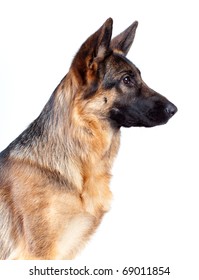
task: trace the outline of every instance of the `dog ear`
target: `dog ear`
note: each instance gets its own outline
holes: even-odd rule
[[[106,21],[102,26],[83,43],[73,60],[71,67],[74,72],[79,80],[84,84],[88,82],[89,78],[91,79],[96,73],[100,62],[102,62],[108,54],[110,49],[110,44],[112,32],[112,28],[113,20],[110,18],[106,20]]]
[[[111,44],[111,49],[123,54],[124,55],[126,56],[134,40],[135,35],[137,26],[138,26],[138,22],[136,21],[125,30],[117,36],[112,39]]]

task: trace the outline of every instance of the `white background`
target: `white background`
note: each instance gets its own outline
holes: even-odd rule
[[[86,265],[93,263],[99,266],[104,262],[108,268],[112,264],[139,266],[170,266],[171,274],[167,277],[157,277],[152,279],[164,279],[191,280],[199,279],[199,240],[198,217],[199,213],[198,172],[199,151],[198,114],[198,54],[199,50],[198,35],[199,26],[197,1],[160,1],[152,0],[76,1],[8,1],[0,1],[0,150],[4,149],[40,112],[58,83],[66,73],[76,52],[84,40],[101,26],[108,17],[114,18],[114,35],[120,33],[135,20],[139,21],[136,37],[128,57],[142,70],[142,77],[149,86],[164,95],[177,105],[179,111],[166,125],[150,129],[140,128],[122,129],[121,147],[112,171],[113,175],[111,186],[114,196],[111,210],[105,217],[100,227],[82,252],[72,264],[79,262]]]

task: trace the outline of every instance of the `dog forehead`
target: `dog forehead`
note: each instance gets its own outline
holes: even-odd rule
[[[106,74],[111,77],[111,76],[118,77],[119,77],[126,72],[126,73],[131,72],[133,73],[138,71],[137,67],[128,59],[124,56],[117,53],[118,54],[113,53],[108,59],[106,67]]]

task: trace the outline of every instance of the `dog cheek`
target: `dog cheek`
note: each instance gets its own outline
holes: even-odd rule
[[[98,83],[97,79],[92,79],[94,80],[90,80],[90,81],[89,85],[88,85],[86,90],[85,90],[83,95],[84,99],[89,99],[97,92],[98,88]]]

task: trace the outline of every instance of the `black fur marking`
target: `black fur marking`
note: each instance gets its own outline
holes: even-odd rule
[[[135,102],[128,104],[123,104],[117,103],[110,112],[110,118],[113,122],[113,124],[119,127],[123,126],[126,127],[137,126],[152,127],[157,125],[161,125],[167,123],[171,116],[167,112],[166,108],[170,107],[172,106],[174,114],[178,109],[170,102],[166,98],[154,96],[149,98],[138,98]]]

